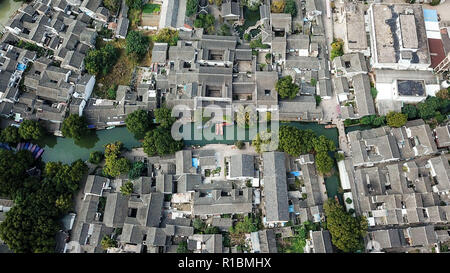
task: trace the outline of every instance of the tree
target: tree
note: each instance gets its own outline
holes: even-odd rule
[[[344,153],[336,152],[335,153],[335,157],[336,161],[339,161],[337,162],[344,160],[345,158],[345,157]]]
[[[18,128],[14,126],[7,126],[1,133],[1,141],[11,143],[18,143],[20,140],[20,136],[18,130]]]
[[[187,242],[185,241],[183,241],[179,243],[177,247],[177,253],[188,253],[189,251],[187,246]]]
[[[148,37],[143,34],[142,32],[136,31],[131,31],[127,33],[126,42],[126,51],[128,55],[133,55],[136,59],[140,60],[147,53],[149,45],[149,41]]]
[[[55,207],[60,210],[61,214],[64,214],[71,210],[73,207],[72,200],[72,196],[70,195],[61,195],[57,198],[55,202]]]
[[[193,226],[196,232],[203,232],[203,231],[206,227],[206,226],[205,222],[198,218],[195,218],[193,222]]]
[[[278,92],[281,98],[287,98],[291,99],[295,98],[299,90],[299,86],[293,82],[293,80],[291,76],[286,76],[281,78],[277,81],[277,82],[275,86],[276,91]]]
[[[136,138],[142,138],[149,129],[150,128],[151,120],[147,112],[147,111],[141,109],[133,112],[128,115],[125,120],[126,125],[128,130],[135,135]]]
[[[24,188],[24,180],[26,176],[26,170],[32,167],[34,163],[34,159],[30,151],[26,150],[22,150],[15,153],[9,150],[0,149],[0,196],[14,197],[19,190]]]
[[[182,149],[183,145],[183,141],[176,141],[172,138],[170,130],[163,128],[159,127],[147,132],[142,145],[145,153],[150,156],[160,155],[158,156],[169,154],[173,154],[177,151]]]
[[[85,67],[88,73],[95,75],[99,74],[102,75],[106,75],[116,63],[118,58],[118,52],[116,48],[112,44],[108,43],[103,47],[99,49],[89,50],[85,58]]]
[[[417,106],[419,117],[423,119],[428,119],[432,117],[436,114],[436,112],[440,107],[441,103],[438,97],[428,97],[424,102],[420,102]]]
[[[171,46],[175,46],[177,45],[179,33],[178,30],[174,30],[169,28],[161,28],[154,36],[154,41],[160,43],[167,43]]]
[[[196,13],[197,13],[198,5],[198,0],[187,0],[186,5],[186,16],[189,17],[190,17]]]
[[[156,122],[157,123],[159,123],[161,127],[169,129],[173,124],[176,120],[176,118],[171,116],[171,109],[168,108],[164,106],[154,110],[154,114]]]
[[[133,192],[133,183],[129,181],[127,182],[120,187],[120,191],[123,195],[128,196],[130,196]]]
[[[407,115],[400,113],[392,111],[386,115],[386,119],[388,126],[393,127],[400,127],[405,125],[407,121]]]
[[[330,45],[332,46],[331,53],[330,57],[332,61],[335,57],[339,56],[341,56],[344,54],[343,49],[344,42],[340,39],[335,39],[333,43]]]
[[[111,248],[117,247],[117,241],[113,239],[107,235],[106,235],[102,238],[101,243],[101,245],[104,250],[108,250],[106,249]]]
[[[317,153],[322,152],[326,152],[330,151],[334,152],[336,149],[334,141],[331,140],[326,138],[324,135],[320,135],[319,138],[312,138],[312,141],[314,149]]]
[[[243,37],[244,37],[244,40],[249,41],[251,40],[251,37],[249,33],[245,33]]]
[[[243,149],[245,147],[245,143],[241,140],[239,140],[235,142],[234,145],[239,149]]]
[[[122,147],[122,142],[111,143],[106,145],[105,150],[105,165],[103,169],[103,173],[108,176],[112,177],[116,177],[121,174],[128,173],[130,167],[130,163],[126,158],[120,157],[120,151]]]
[[[76,114],[71,114],[69,117],[64,120],[61,129],[62,132],[65,137],[73,138],[76,140],[80,140],[82,136],[87,134],[88,130],[87,126],[87,122],[84,116],[80,116]]]
[[[385,123],[386,117],[384,116],[378,116],[373,120],[372,125],[376,127],[381,127],[379,126],[385,125]]]
[[[416,106],[415,106],[411,104],[406,104],[402,107],[401,112],[406,115],[407,115],[407,118],[411,120],[411,119],[415,119],[417,116],[417,110]]]
[[[306,154],[312,152],[314,149],[314,142],[313,140],[317,137],[315,133],[311,130],[302,130],[292,126],[281,125],[279,132],[279,150],[287,153],[292,156],[296,157],[302,154]]]
[[[6,218],[0,225],[0,237],[8,246],[12,250],[17,253],[49,253],[54,252],[56,243],[55,242],[55,235],[59,228],[57,222],[35,208],[28,207],[24,204],[17,204],[10,209],[10,211],[6,213]],[[32,203],[32,198],[28,198],[25,203]],[[39,203],[34,205],[39,205]]]
[[[126,0],[126,3],[128,7],[132,9],[141,10],[143,7],[143,1],[141,0]]]
[[[332,239],[332,243],[339,249],[345,252],[354,252],[362,247],[362,239],[366,234],[368,226],[367,220],[364,218],[354,218],[349,213],[345,212],[340,204],[333,199],[329,199],[324,205],[324,209],[327,221],[327,227],[330,232]]]
[[[116,13],[118,11],[120,2],[119,0],[103,0],[103,5],[109,10],[113,13]]]
[[[103,159],[103,153],[99,151],[93,151],[92,153],[91,151],[88,161],[93,164],[99,164]]]
[[[295,17],[297,14],[297,9],[296,4],[294,0],[286,0],[285,8],[284,9],[284,13],[290,13],[292,17]]]
[[[140,177],[141,175],[141,174],[145,168],[145,164],[144,163],[139,161],[139,162],[132,163],[134,164],[129,172],[129,178],[132,179],[136,179]]]
[[[229,25],[225,24],[222,24],[220,27],[220,35],[223,36],[231,36],[231,33]]]
[[[371,125],[374,121],[376,117],[376,115],[367,115],[369,116],[365,116],[360,119],[360,123],[364,125]]]
[[[44,130],[43,129],[37,121],[28,120],[24,120],[21,124],[18,130],[19,135],[25,140],[37,140],[41,138],[44,134]]]
[[[436,97],[437,97],[443,100],[449,100],[450,98],[450,88],[446,89],[442,89],[436,93]]]
[[[275,0],[271,1],[271,12],[274,13],[280,13],[284,12],[286,3],[286,0]]]
[[[345,201],[347,204],[351,204],[353,202],[351,198],[350,199],[349,197],[345,199]]]
[[[332,170],[333,166],[333,159],[329,156],[327,152],[320,152],[316,154],[315,161],[317,169],[319,173],[324,174],[328,173]]]
[[[0,225],[0,238],[8,244],[9,248],[15,252],[26,253],[54,252],[56,244],[55,237],[56,233],[60,228],[58,222],[62,215],[72,208],[72,197],[86,171],[87,167],[80,159],[69,165],[58,162],[47,162],[41,176],[30,176],[25,172],[35,163],[31,152],[22,150],[14,154],[10,152],[1,153],[0,160],[0,184],[2,188],[0,194],[7,193],[14,201],[14,206],[6,215],[5,219]],[[10,164],[3,160],[11,160]],[[9,170],[2,169],[9,166]],[[7,174],[9,180],[5,179]]]

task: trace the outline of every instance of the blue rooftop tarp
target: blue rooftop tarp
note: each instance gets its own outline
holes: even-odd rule
[[[26,67],[27,66],[21,63],[19,63],[17,67],[18,70],[21,71],[25,71]]]
[[[289,212],[292,213],[294,212],[294,206],[293,205],[289,205]]]
[[[301,175],[301,172],[299,171],[293,171],[289,173],[293,174],[296,178],[297,177]]]
[[[192,166],[196,168],[198,168],[199,163],[197,158],[192,158]]]
[[[424,21],[433,22],[438,22],[438,18],[437,11],[435,10],[427,9],[423,9],[424,17]]]

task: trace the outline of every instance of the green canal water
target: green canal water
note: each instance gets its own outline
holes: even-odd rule
[[[17,2],[13,0],[0,0],[0,32],[4,26],[1,25],[5,25],[8,21],[11,16],[15,13],[22,4],[22,2]]]
[[[64,163],[70,163],[78,159],[87,160],[91,151],[104,151],[104,145],[117,141],[121,141],[126,148],[130,149],[141,146],[141,143],[128,131],[126,127],[117,127],[110,130],[91,131],[79,141],[75,141],[71,138],[58,137],[54,136],[47,136],[37,143],[40,147],[44,147],[45,151],[42,156],[42,160],[46,162],[49,161],[60,161]]]

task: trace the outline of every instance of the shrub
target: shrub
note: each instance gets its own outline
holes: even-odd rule
[[[407,116],[404,114],[392,111],[388,113],[386,117],[387,123],[390,127],[400,127],[405,125],[407,121]]]
[[[103,157],[103,153],[99,151],[93,151],[92,153],[91,151],[88,161],[93,164],[98,164],[102,161]]]

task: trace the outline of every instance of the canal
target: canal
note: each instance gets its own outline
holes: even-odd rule
[[[11,16],[17,11],[22,4],[22,2],[16,2],[13,0],[0,0],[0,32],[3,28],[3,24],[4,26],[8,21]]]
[[[60,161],[66,163],[70,163],[78,159],[87,160],[91,151],[104,151],[104,146],[109,143],[117,141],[121,141],[127,149],[140,147],[141,143],[128,131],[126,127],[117,127],[110,130],[91,131],[79,141],[73,141],[75,139],[52,136],[48,135],[41,140],[37,144],[45,149],[45,151],[42,156],[42,161]],[[290,125],[304,130],[309,129],[313,130],[318,135],[324,135],[328,138],[333,140],[338,148],[338,132],[336,128],[327,129],[324,125],[315,123],[295,122],[283,122],[279,125]],[[232,132],[234,128],[230,127],[224,127],[224,140],[207,140],[203,138],[200,140],[184,140],[186,146],[198,145],[203,146],[209,144],[234,144],[238,130],[234,130],[234,137],[227,137],[227,131]],[[328,197],[333,197],[337,194],[339,185],[339,175],[335,166],[333,175],[325,179]],[[192,122],[191,128],[192,136],[195,132],[201,133],[202,129],[197,129]],[[246,129],[246,141],[251,141],[248,137],[248,129]]]

